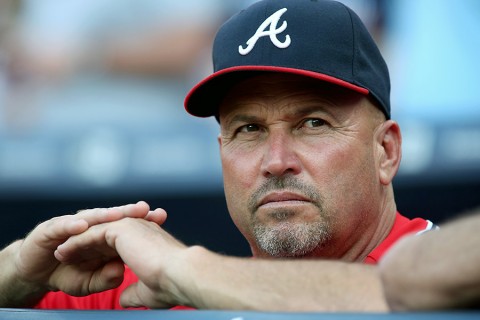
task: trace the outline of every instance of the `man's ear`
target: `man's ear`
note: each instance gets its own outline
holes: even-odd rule
[[[395,121],[389,120],[378,127],[376,133],[376,142],[377,142],[379,174],[380,182],[384,185],[390,184],[398,171],[400,165],[401,155],[401,145],[402,139],[399,125]]]
[[[221,150],[222,144],[222,140],[220,132],[217,137],[217,140],[220,148]]]

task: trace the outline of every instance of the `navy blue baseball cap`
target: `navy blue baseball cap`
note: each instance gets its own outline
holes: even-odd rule
[[[335,84],[372,97],[388,119],[390,119],[390,82],[388,68],[375,42],[358,16],[342,3],[324,0],[263,0],[255,3],[235,15],[225,22],[216,34],[213,46],[213,57],[214,73],[201,81],[185,97],[185,108],[189,114],[200,117],[217,116],[219,106],[227,91],[240,80],[259,72],[276,72],[301,75]]]

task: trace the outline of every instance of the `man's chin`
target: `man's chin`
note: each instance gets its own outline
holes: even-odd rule
[[[323,223],[293,223],[289,221],[283,221],[267,226],[263,225],[257,226],[254,230],[257,245],[267,256],[278,258],[296,258],[312,256],[315,251],[324,246],[330,237],[326,227]]]

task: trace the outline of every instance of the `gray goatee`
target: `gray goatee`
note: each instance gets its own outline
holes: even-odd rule
[[[264,252],[273,257],[296,257],[303,256],[317,249],[326,245],[331,237],[329,219],[322,206],[323,201],[315,188],[301,182],[293,176],[290,175],[279,178],[273,177],[266,181],[251,197],[249,203],[249,207],[251,214],[254,234],[257,244]],[[287,209],[279,209],[271,212],[270,217],[279,222],[274,225],[268,226],[259,222],[255,213],[258,207],[258,204],[265,195],[273,191],[288,191],[298,193],[308,198],[319,209],[318,211],[322,218],[311,222],[293,222],[288,219],[297,213]]]

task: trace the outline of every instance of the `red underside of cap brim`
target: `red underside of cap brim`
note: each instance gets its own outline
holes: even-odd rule
[[[249,71],[260,71],[284,73],[305,76],[311,78],[316,79],[337,85],[354,91],[364,95],[368,95],[370,90],[331,76],[320,73],[298,69],[285,67],[265,66],[246,66],[240,66],[223,69],[212,74],[201,81],[189,91],[185,99],[184,104],[186,111],[192,115],[200,117],[207,117],[215,115],[217,106],[211,104],[207,104],[211,110],[202,110],[202,107],[197,105],[190,105],[194,96],[200,94],[207,95],[202,91],[206,90],[206,86],[214,80],[218,80],[219,78],[228,74]],[[218,92],[211,92],[212,95],[223,94]]]

